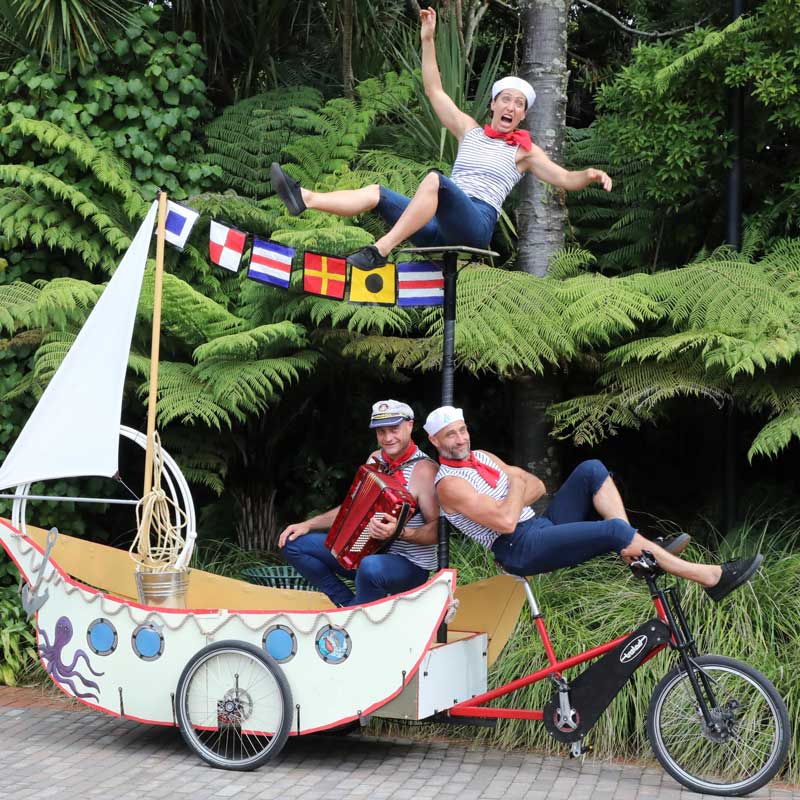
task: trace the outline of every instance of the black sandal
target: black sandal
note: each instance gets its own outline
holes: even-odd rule
[[[307,209],[302,197],[300,183],[290,178],[276,162],[272,162],[270,173],[271,181],[273,189],[284,204],[291,216],[297,216]]]
[[[751,579],[759,569],[763,561],[763,554],[757,554],[749,559],[742,559],[726,562],[721,565],[722,573],[720,580],[716,585],[705,589],[706,592],[711,599],[718,602],[724,598],[733,591]]]

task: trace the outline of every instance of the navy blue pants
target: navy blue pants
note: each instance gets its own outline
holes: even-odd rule
[[[415,588],[427,580],[428,572],[404,557],[393,553],[384,553],[369,555],[362,560],[357,570],[349,570],[341,566],[325,545],[326,533],[312,532],[286,543],[283,552],[284,557],[291,564],[311,583],[325,593],[334,604],[341,607],[366,603]],[[355,580],[356,590],[355,595],[343,581],[341,577]]]
[[[439,187],[437,212],[433,219],[409,238],[418,247],[454,245],[463,245],[485,249],[490,243],[498,217],[497,211],[490,204],[469,196],[449,178],[439,173]],[[410,198],[381,186],[379,203],[375,210],[390,226],[395,224],[410,202]]]
[[[622,519],[590,520],[594,514],[593,497],[610,474],[603,463],[597,460],[589,460],[579,464],[555,495],[544,514],[518,524],[513,534],[500,535],[491,548],[498,562],[510,573],[521,575],[533,575],[579,564],[603,553],[620,551],[630,545],[636,530]]]

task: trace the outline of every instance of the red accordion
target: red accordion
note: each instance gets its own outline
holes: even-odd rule
[[[348,569],[356,569],[364,557],[379,551],[392,541],[372,538],[367,530],[370,520],[377,514],[388,514],[398,519],[393,538],[399,534],[407,521],[416,511],[415,499],[396,477],[382,472],[376,465],[363,465],[359,469],[324,543],[341,565]]]

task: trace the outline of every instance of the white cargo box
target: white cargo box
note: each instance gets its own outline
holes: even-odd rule
[[[484,692],[487,690],[487,658],[488,638],[485,633],[450,631],[448,638],[452,640],[445,644],[435,644],[427,651],[417,672],[398,696],[371,714],[376,717],[415,720],[424,719]]]

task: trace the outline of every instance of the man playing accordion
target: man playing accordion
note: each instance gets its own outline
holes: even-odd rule
[[[365,556],[355,571],[342,566],[326,545],[326,531],[334,524],[341,506],[331,509],[308,520],[287,526],[280,536],[279,543],[285,558],[310,582],[326,594],[338,606],[358,605],[415,588],[426,581],[429,572],[437,567],[436,543],[439,509],[434,488],[437,465],[417,447],[412,438],[414,415],[410,405],[392,399],[374,403],[369,426],[375,430],[379,449],[371,454],[366,463],[376,465],[405,485],[415,500],[417,509],[399,533],[383,552]],[[377,514],[369,521],[368,532],[373,539],[390,540],[395,532],[398,519],[386,514]],[[354,579],[356,590],[355,595],[343,581],[342,577]]]

